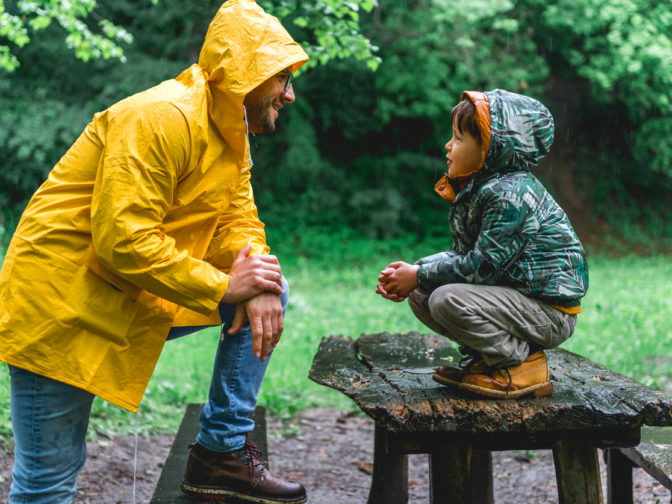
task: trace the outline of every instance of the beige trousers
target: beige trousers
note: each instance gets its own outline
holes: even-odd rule
[[[525,296],[514,289],[506,287],[463,284],[447,284],[436,289],[429,295],[418,289],[412,292],[408,298],[409,305],[417,317],[432,330],[458,343],[463,353],[479,352],[488,365],[499,367],[516,365],[524,361],[532,350],[554,348],[570,337],[575,329],[577,317],[560,311],[544,303]]]

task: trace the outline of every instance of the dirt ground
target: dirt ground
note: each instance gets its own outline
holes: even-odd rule
[[[310,504],[366,504],[371,477],[373,425],[368,418],[343,412],[332,408],[319,408],[301,412],[288,423],[281,423],[275,418],[268,418],[270,463],[272,472],[283,477],[299,481],[307,488]],[[133,502],[134,436],[124,436],[109,440],[100,440],[89,443],[88,461],[79,478],[79,490],[73,504],[124,504]],[[521,452],[497,452],[493,457],[495,502],[499,504],[516,503],[544,504],[558,502],[552,456],[549,451],[536,451],[531,459]],[[135,490],[135,503],[149,502],[172,442],[173,435],[159,435],[139,438]],[[427,456],[414,455],[409,457],[409,504],[429,503],[429,493],[427,473]],[[635,502],[640,504],[670,503],[670,492],[639,468],[633,473]],[[0,449],[0,502],[6,502],[11,478],[12,456]]]

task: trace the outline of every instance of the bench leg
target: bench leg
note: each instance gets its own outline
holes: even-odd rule
[[[367,504],[408,504],[408,458],[406,454],[390,454],[387,449],[386,430],[376,425],[374,439],[374,457],[372,481]]]
[[[492,452],[476,451],[473,454],[471,463],[472,481],[472,504],[494,504],[493,474],[492,467]]]
[[[430,504],[462,503],[475,504],[493,504],[494,500],[492,478],[492,458],[490,452],[475,451],[469,446],[452,446],[448,445],[430,454]]]
[[[596,447],[585,441],[576,441],[563,440],[553,443],[553,453],[559,497],[559,504],[603,504],[598,458]]]
[[[604,452],[607,468],[607,504],[633,504],[633,478],[632,469],[635,465],[618,449],[608,449]]]

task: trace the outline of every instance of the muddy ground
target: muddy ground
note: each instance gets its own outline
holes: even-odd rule
[[[319,408],[301,412],[289,423],[281,423],[275,418],[268,418],[270,466],[275,474],[302,482],[308,491],[310,504],[366,504],[371,477],[373,425],[368,418],[330,408]],[[133,502],[133,470],[135,441],[133,436],[122,436],[111,440],[100,439],[89,443],[89,455],[87,463],[79,478],[79,490],[73,504],[124,504]],[[550,451],[536,451],[532,457],[522,452],[495,452],[493,459],[495,502],[499,504],[516,503],[544,504],[558,502],[552,457]],[[149,502],[174,436],[166,434],[139,438],[135,492],[135,503]],[[429,494],[426,456],[414,455],[409,457],[409,504],[429,503]],[[641,504],[669,503],[671,493],[639,468],[634,473],[635,502]],[[7,502],[7,494],[11,479],[12,456],[5,450],[0,450],[0,502]]]

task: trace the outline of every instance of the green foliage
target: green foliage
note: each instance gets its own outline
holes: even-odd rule
[[[72,0],[65,2],[54,0],[22,0],[7,2],[10,9],[5,9],[5,0],[0,0],[0,38],[4,38],[19,49],[31,41],[31,33],[46,29],[54,20],[67,34],[65,40],[67,47],[74,51],[76,57],[84,61],[115,58],[125,63],[126,57],[121,44],[132,44],[133,38],[130,31],[100,15],[100,11],[106,11],[108,2],[95,0]],[[320,64],[325,64],[332,59],[354,58],[364,61],[373,71],[379,66],[381,59],[374,54],[377,49],[360,31],[360,9],[367,13],[377,6],[377,0],[324,0],[316,3],[287,1],[273,2],[263,0],[259,3],[270,12],[275,13],[282,19],[291,18],[296,26],[305,29],[307,36],[306,48],[312,59],[306,68]],[[20,64],[10,45],[2,44],[0,48],[0,69],[13,72]],[[188,15],[189,11],[202,10],[203,5],[212,5],[208,19],[220,3],[200,2],[200,6],[184,5],[183,16]],[[136,11],[142,3],[137,1],[129,2],[122,0],[125,5],[133,4]],[[97,22],[96,32],[90,26],[96,24],[94,18]],[[159,0],[151,0],[151,4],[157,4]]]
[[[387,122],[394,116],[419,117],[445,120],[464,89],[480,90],[501,87],[516,92],[526,91],[537,95],[548,73],[548,69],[517,17],[518,13],[511,2],[499,0],[482,0],[476,8],[463,9],[458,0],[421,0],[413,3],[410,8],[405,2],[395,2],[382,12],[380,21],[371,27],[376,35],[375,40],[380,39],[381,55],[385,62],[384,70],[376,75],[378,89],[384,92],[376,105],[382,121]]]
[[[0,0],[0,38],[5,38],[15,46],[22,47],[31,41],[31,33],[46,29],[54,20],[67,34],[65,40],[67,47],[75,52],[76,57],[86,61],[90,59],[104,59],[115,58],[125,62],[123,50],[119,43],[128,44],[132,42],[132,36],[128,31],[104,18],[98,18],[97,33],[85,21],[89,21],[96,6],[96,0],[71,0],[64,2],[57,0],[21,0],[7,2],[9,8],[5,9],[5,0]],[[0,48],[0,69],[14,71],[20,64],[8,45],[2,44]]]
[[[334,59],[345,59],[352,58],[364,62],[370,69],[375,71],[381,63],[381,58],[375,55],[377,48],[361,33],[360,22],[360,10],[369,13],[378,5],[377,0],[322,0],[318,2],[297,2],[290,0],[273,1],[267,0],[260,0],[260,4],[269,12],[273,13],[281,19],[291,19],[294,25],[307,32],[306,37],[297,39],[311,58],[300,71],[304,71],[319,64],[324,65]]]
[[[26,45],[30,40],[27,29],[21,17],[7,12],[4,5],[4,0],[0,0],[0,37],[6,38],[11,42],[19,47]],[[11,52],[10,47],[4,44],[0,44],[0,69],[5,69],[9,71],[13,71],[19,66],[19,62]]]
[[[620,103],[626,110],[625,117],[631,124],[632,156],[638,167],[644,167],[667,177],[672,176],[672,138],[669,133],[672,122],[672,13],[667,5],[654,0],[595,0],[578,2],[571,0],[556,0],[549,5],[544,13],[543,24],[562,58],[573,68],[577,75],[586,79],[590,84],[589,91],[591,99],[608,108]]]

